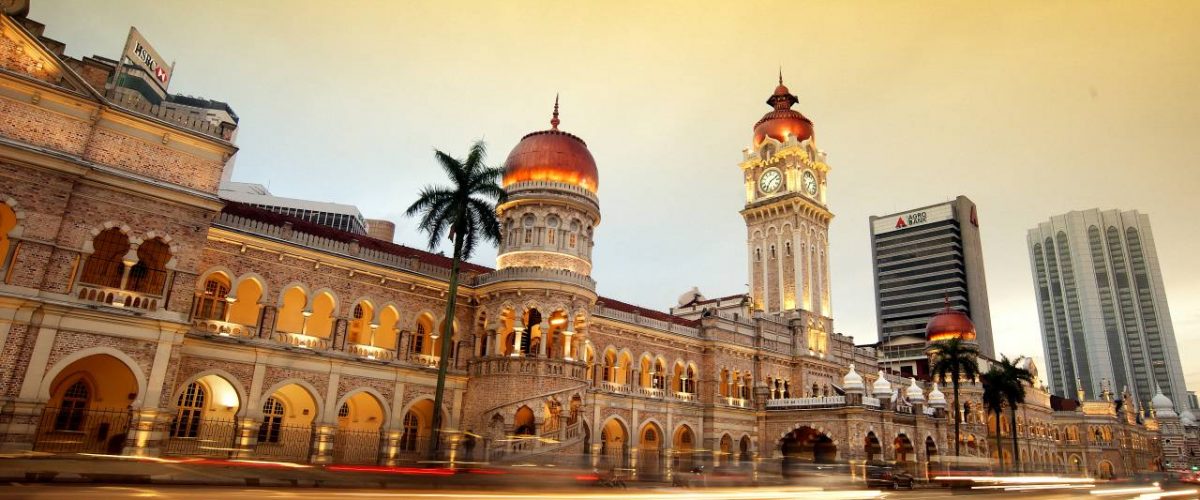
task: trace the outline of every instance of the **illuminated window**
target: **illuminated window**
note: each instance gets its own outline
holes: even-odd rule
[[[283,418],[285,411],[283,404],[273,397],[269,397],[264,403],[263,408],[263,420],[259,429],[258,438],[258,443],[278,443],[279,441]]]
[[[226,299],[231,286],[221,278],[213,277],[206,280],[204,291],[198,299],[196,309],[196,317],[200,319],[217,320],[224,320],[225,311],[228,303]]]
[[[555,244],[555,238],[557,230],[553,228],[549,228],[547,234],[547,240],[548,244],[553,245]]]
[[[406,413],[403,422],[403,432],[399,444],[400,450],[409,452],[416,451],[419,440],[419,417],[415,412],[411,411]]]
[[[10,245],[8,234],[16,225],[16,219],[15,214],[11,208],[6,204],[0,203],[0,265],[2,265],[8,254],[8,249]]]
[[[573,249],[576,245],[577,240],[577,236],[575,233],[571,233],[569,237],[569,246]]]
[[[130,271],[127,289],[136,292],[161,295],[166,282],[167,274],[166,264],[170,259],[170,253],[168,245],[159,239],[155,238],[140,244],[137,253],[139,260]]]
[[[531,229],[527,229],[525,230],[524,239],[524,243],[528,244],[532,242],[532,231]]]
[[[124,269],[122,259],[129,249],[129,242],[126,235],[116,228],[110,228],[97,235],[93,240],[93,252],[85,263],[80,281],[86,283],[113,288],[119,287]]]
[[[197,438],[205,404],[206,394],[204,388],[196,382],[192,382],[187,387],[178,400],[178,407],[176,415],[171,425],[170,433],[171,437],[180,438]]]
[[[61,401],[60,408],[55,420],[54,429],[58,431],[83,431],[83,424],[90,397],[89,387],[81,379],[70,386],[65,392]]]
[[[420,322],[417,326],[417,331],[413,338],[413,343],[412,347],[409,351],[419,354],[423,352],[424,342],[424,338],[426,334],[425,328]]]
[[[338,416],[340,418],[344,418],[349,417],[350,410],[348,404],[349,403],[343,403],[339,409]]]

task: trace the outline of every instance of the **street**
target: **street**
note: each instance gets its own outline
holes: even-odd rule
[[[741,500],[804,499],[831,499],[846,500],[884,498],[893,499],[917,499],[967,497],[976,499],[1005,498],[1038,499],[1099,498],[1124,499],[1197,498],[1195,490],[1178,486],[1161,491],[1151,485],[1123,485],[1111,488],[1104,487],[1093,490],[1053,490],[1010,492],[955,491],[944,489],[919,489],[908,491],[841,490],[832,491],[798,488],[744,488],[691,490],[675,488],[612,490],[538,490],[486,491],[441,489],[431,490],[296,488],[269,488],[192,487],[146,485],[142,486],[42,485],[12,483],[0,487],[0,498],[19,499],[159,498],[168,499],[268,499],[272,498],[321,499],[337,498],[352,499],[380,498],[409,499],[504,500],[534,498],[576,499],[580,500],[616,498],[631,500],[669,499],[706,500],[734,499]]]

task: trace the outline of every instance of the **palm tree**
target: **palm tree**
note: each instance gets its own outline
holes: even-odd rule
[[[1024,356],[1011,360],[1003,355],[1001,360],[996,367],[1002,374],[1003,385],[1002,383],[1003,392],[1010,414],[1011,435],[1014,459],[1014,470],[1020,471],[1020,459],[1018,447],[1017,418],[1017,406],[1024,403],[1026,395],[1025,384],[1033,384],[1033,375],[1028,369],[1019,366]]]
[[[406,216],[421,216],[419,229],[428,234],[428,248],[435,249],[445,233],[453,242],[454,246],[445,318],[441,335],[441,345],[431,430],[430,458],[436,457],[440,441],[441,411],[453,331],[460,266],[461,262],[471,256],[480,240],[497,243],[501,240],[500,228],[495,213],[496,205],[506,200],[506,193],[498,183],[503,169],[485,166],[486,146],[482,141],[476,141],[470,148],[465,159],[455,158],[439,150],[435,150],[435,158],[451,182],[451,186],[427,186],[422,189],[418,198],[405,212]]]
[[[995,414],[996,432],[996,450],[1000,469],[1003,470],[1003,465],[1001,445],[1001,418],[1005,399],[1005,387],[1006,381],[1004,373],[997,366],[993,366],[979,377],[983,386],[982,402],[985,409],[985,414],[989,412]]]
[[[935,342],[930,346],[930,352],[933,356],[932,375],[944,382],[948,376],[952,384],[954,399],[954,410],[955,456],[960,455],[960,425],[961,419],[960,406],[960,383],[962,378],[973,380],[978,374],[978,368],[977,359],[980,353],[975,346],[957,338],[952,338],[947,340]]]

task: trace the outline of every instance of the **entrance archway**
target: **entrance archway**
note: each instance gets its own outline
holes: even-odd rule
[[[381,437],[380,431],[386,419],[383,403],[369,392],[359,391],[345,398],[338,410],[338,424],[333,445],[333,460],[337,463],[372,464],[378,462]]]
[[[79,452],[120,454],[127,440],[132,406],[138,399],[139,385],[137,377],[125,362],[111,355],[95,354],[77,359],[58,371],[49,385],[49,399],[39,424],[34,446],[34,450],[52,452]]]
[[[600,449],[599,464],[602,470],[626,466],[629,449],[629,436],[625,426],[621,421],[615,418],[609,418],[601,429],[600,440]]]
[[[915,449],[910,439],[903,433],[900,433],[893,441],[894,454],[896,462],[899,463],[912,462],[915,458]]]
[[[241,405],[238,391],[229,380],[220,375],[210,373],[189,382],[180,389],[175,400],[175,410],[162,451],[166,455],[227,457],[235,452],[235,442],[237,431],[237,416]]]
[[[724,434],[721,439],[719,446],[720,447],[718,456],[719,458],[719,463],[727,463],[731,462],[735,459],[735,455],[733,453],[733,438],[728,434]]]
[[[694,461],[695,443],[695,434],[688,425],[680,425],[674,433],[672,445],[673,451],[673,468],[678,472],[685,472],[690,470]]]
[[[780,444],[783,457],[783,475],[792,476],[802,464],[816,464],[833,463],[837,457],[837,447],[829,436],[817,430],[807,426],[803,426],[785,435],[781,440]]]
[[[882,449],[881,442],[873,431],[869,431],[865,438],[864,449],[868,463],[882,460]]]
[[[652,422],[647,422],[639,432],[638,453],[638,461],[637,466],[639,478],[647,480],[658,480],[662,475],[662,454],[664,437],[660,427]]]
[[[291,383],[282,386],[263,399],[260,423],[255,450],[255,457],[276,460],[304,462],[308,460],[313,432],[312,424],[318,413],[317,397],[299,383]]]

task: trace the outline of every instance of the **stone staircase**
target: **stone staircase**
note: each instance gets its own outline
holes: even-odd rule
[[[548,398],[555,398],[565,406],[557,422],[543,422],[536,435],[511,435],[491,443],[488,452],[490,461],[500,463],[509,463],[527,461],[541,456],[559,453],[578,453],[582,451],[580,447],[585,437],[582,412],[575,421],[570,422],[568,417],[570,398],[575,394],[586,395],[589,385],[585,382],[574,386],[531,396],[497,406],[484,413],[486,415],[508,407],[527,405],[533,408],[544,403]]]

